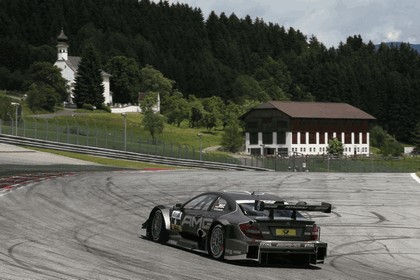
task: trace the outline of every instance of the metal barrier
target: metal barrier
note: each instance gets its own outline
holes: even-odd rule
[[[267,169],[258,167],[244,166],[236,164],[203,161],[188,159],[182,159],[153,155],[144,154],[110,149],[88,146],[55,142],[46,140],[30,138],[19,136],[0,134],[0,143],[12,144],[13,145],[35,147],[72,152],[104,157],[153,163],[171,165],[199,168],[226,170],[244,170],[267,171],[271,171]]]
[[[390,163],[385,164],[383,159],[374,157],[364,158],[338,158],[326,156],[307,156],[295,155],[288,157],[261,157],[242,155],[233,157],[210,153],[206,153],[187,145],[159,142],[154,142],[150,139],[143,139],[132,131],[114,130],[103,127],[91,127],[76,122],[61,124],[55,120],[37,119],[33,118],[33,121],[21,120],[17,126],[11,121],[0,120],[0,141],[4,141],[5,137],[14,135],[22,138],[13,138],[20,141],[25,140],[25,145],[30,146],[33,141],[39,147],[43,145],[57,149],[61,147],[77,147],[75,151],[84,152],[87,148],[101,154],[112,149],[115,158],[126,158],[127,156],[142,155],[135,160],[155,162],[185,166],[197,166],[204,167],[203,163],[208,163],[210,169],[216,166],[220,170],[225,164],[227,169],[258,170],[269,170],[289,172],[357,172],[361,173],[368,172],[416,172],[416,168],[409,168]],[[39,141],[32,140],[37,138]]]

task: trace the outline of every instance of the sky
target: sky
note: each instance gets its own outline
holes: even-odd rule
[[[337,47],[341,41],[345,43],[348,36],[360,35],[365,43],[372,41],[375,45],[384,42],[407,42],[411,44],[420,44],[420,1],[415,0],[288,0],[170,0],[169,3],[184,3],[193,8],[200,8],[205,20],[212,10],[218,15],[223,12],[228,16],[233,13],[241,19],[248,15],[253,19],[258,18],[263,19],[266,23],[270,22],[279,24],[287,29],[291,27],[300,31],[309,38],[313,35],[327,47]]]

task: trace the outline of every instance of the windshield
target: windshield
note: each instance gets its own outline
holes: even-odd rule
[[[237,201],[237,202],[243,213],[247,216],[260,218],[269,217],[270,212],[269,210],[259,211],[255,210],[254,208],[255,202],[241,202]],[[291,219],[293,211],[289,210],[273,210],[273,214],[274,218],[281,219]],[[303,215],[298,212],[296,214],[296,218],[299,219],[305,219]]]

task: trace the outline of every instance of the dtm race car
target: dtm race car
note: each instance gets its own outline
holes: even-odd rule
[[[142,228],[146,230],[146,237],[156,242],[169,244],[196,251],[207,253],[216,260],[250,260],[262,263],[270,263],[274,260],[290,260],[299,265],[317,264],[323,263],[327,253],[327,243],[320,242],[320,227],[313,221],[304,216],[304,212],[313,211],[331,213],[331,203],[322,203],[318,205],[310,205],[305,202],[289,203],[274,195],[243,192],[208,192],[199,195],[182,204],[177,204],[173,207],[157,206],[153,208],[146,222],[142,224]]]

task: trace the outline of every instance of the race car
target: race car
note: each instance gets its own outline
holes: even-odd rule
[[[250,260],[265,264],[285,260],[290,260],[299,265],[306,265],[323,263],[327,253],[327,243],[320,242],[320,227],[313,221],[305,217],[304,212],[314,211],[331,213],[331,204],[327,203],[315,204],[309,204],[305,202],[289,203],[274,195],[262,193],[238,192],[206,192],[194,197],[183,204],[177,204],[172,207],[158,206],[154,207],[145,223],[141,227],[147,231],[145,237],[157,242],[169,244],[196,251],[207,253],[213,258],[219,260]]]

